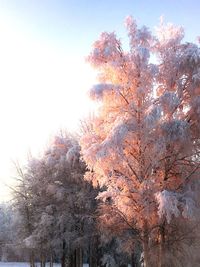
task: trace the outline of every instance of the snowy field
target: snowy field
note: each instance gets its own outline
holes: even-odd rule
[[[0,262],[0,267],[30,267],[29,263],[23,262]],[[57,263],[53,263],[55,264],[52,266],[56,267],[60,267],[61,265]],[[89,267],[89,265],[88,264],[84,264],[83,267]],[[40,267],[40,263],[36,263],[36,266],[39,267]],[[49,267],[49,265],[47,262],[46,267]]]

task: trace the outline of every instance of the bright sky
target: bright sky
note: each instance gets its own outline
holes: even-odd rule
[[[194,0],[116,0],[11,0],[0,0],[0,122],[1,126],[0,137],[0,199],[5,199],[7,194],[4,183],[10,183],[10,177],[14,175],[11,160],[19,159],[23,162],[29,150],[35,153],[42,150],[51,135],[61,128],[72,130],[76,129],[80,119],[85,116],[93,108],[87,98],[86,92],[95,81],[95,73],[84,61],[90,50],[93,43],[102,31],[116,31],[123,39],[125,35],[123,23],[125,17],[130,14],[134,16],[140,24],[144,24],[152,28],[158,24],[160,15],[164,15],[167,21],[182,25],[186,29],[186,41],[195,41],[196,36],[200,35],[199,28],[199,20],[200,0]]]

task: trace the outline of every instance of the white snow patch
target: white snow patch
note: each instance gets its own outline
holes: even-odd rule
[[[30,267],[30,264],[27,262],[0,262],[0,267]],[[55,263],[54,262],[53,267],[61,267],[61,264],[57,263]],[[35,263],[36,267],[40,267],[40,263],[36,263],[36,265]],[[89,267],[89,265],[87,264],[83,264],[83,267]],[[48,263],[46,263],[46,267],[48,267],[51,265]]]

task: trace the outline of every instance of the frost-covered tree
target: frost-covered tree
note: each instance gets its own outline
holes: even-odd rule
[[[11,257],[11,254],[13,254],[12,247],[13,236],[12,233],[12,225],[13,211],[11,206],[7,203],[0,203],[0,255],[1,261],[7,261],[14,258]]]
[[[200,110],[200,49],[197,44],[183,42],[184,32],[182,28],[161,22],[154,37],[146,26],[139,28],[133,18],[127,17],[126,22],[130,44],[130,51],[124,51],[121,42],[114,33],[104,32],[95,43],[92,51],[88,58],[89,62],[99,71],[99,84],[94,86],[90,91],[90,97],[99,103],[100,108],[98,113],[91,123],[90,128],[82,137],[81,141],[83,157],[88,166],[89,170],[85,176],[86,180],[91,181],[103,189],[98,198],[104,201],[109,201],[118,213],[131,228],[136,230],[135,235],[143,246],[144,267],[154,266],[151,260],[150,254],[153,247],[157,246],[157,253],[154,258],[158,266],[166,266],[164,254],[167,248],[168,234],[173,232],[170,227],[174,221],[180,219],[179,223],[186,224],[197,216],[200,162],[199,158]]]
[[[69,134],[62,133],[54,138],[42,155],[38,158],[30,157],[27,164],[24,169],[24,176],[23,183],[20,181],[17,192],[19,198],[21,193],[20,188],[24,188],[22,185],[26,183],[26,196],[30,203],[30,207],[32,212],[32,227],[30,232],[23,236],[23,242],[26,248],[36,252],[41,261],[41,266],[45,266],[45,261],[55,258],[59,258],[63,266],[69,266],[78,267],[82,266],[83,252],[85,248],[86,251],[92,234],[91,230],[93,226],[92,216],[95,209],[95,198],[97,194],[90,184],[82,179],[85,172],[85,164],[80,158],[80,147],[76,139]],[[17,206],[20,213],[24,217],[21,213],[20,204]]]
[[[34,226],[34,207],[32,203],[33,201],[33,194],[29,189],[29,185],[27,177],[26,172],[22,166],[16,161],[15,166],[17,175],[16,179],[18,183],[12,188],[13,202],[12,202],[14,214],[12,224],[13,240],[13,245],[20,255],[25,251],[26,254],[30,263],[30,267],[35,267],[35,250],[31,247],[27,247],[25,243],[25,238],[32,234]]]

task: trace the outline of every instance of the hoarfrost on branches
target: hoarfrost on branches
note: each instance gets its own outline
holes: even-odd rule
[[[159,99],[159,100],[164,111],[164,112],[168,113],[172,112],[177,108],[180,103],[180,99],[177,97],[175,93],[171,92],[165,92]]]
[[[118,86],[111,84],[99,84],[94,86],[93,86],[91,90],[90,91],[90,98],[94,100],[101,100],[103,97],[104,93],[115,92],[118,90],[119,90],[119,86]]]
[[[168,223],[170,223],[172,215],[173,215],[176,217],[178,217],[180,214],[180,212],[178,208],[178,203],[179,203],[177,198],[177,194],[170,192],[166,190],[163,191],[155,194],[156,198],[156,199],[159,205],[158,210],[159,217],[161,217],[165,215]]]
[[[156,192],[155,197],[158,203],[158,214],[160,218],[164,217],[165,216],[169,224],[171,220],[173,215],[177,217],[181,215],[185,218],[187,218],[192,219],[195,209],[196,209],[194,201],[191,197],[185,196],[183,195],[185,194],[176,193],[165,190],[157,193]]]
[[[116,265],[115,259],[110,255],[108,254],[104,254],[103,259],[102,257],[101,261],[103,265],[103,266],[108,267],[115,267]]]
[[[198,190],[194,191],[194,195],[187,197],[189,185],[198,182],[200,149],[199,145],[200,125],[200,100],[199,96],[200,92],[199,78],[200,60],[199,45],[183,42],[184,33],[183,28],[161,22],[154,37],[147,27],[139,27],[133,17],[128,17],[125,22],[128,33],[130,50],[124,52],[121,41],[112,33],[103,33],[95,43],[87,60],[99,71],[99,86],[95,86],[91,92],[92,100],[101,100],[101,104],[95,118],[91,122],[91,128],[85,132],[81,139],[81,152],[89,170],[85,176],[85,179],[102,188],[99,198],[105,201],[109,198],[108,204],[124,218],[124,223],[139,231],[138,237],[143,246],[145,263],[149,260],[148,254],[149,240],[162,246],[161,232],[155,238],[154,233],[157,228],[161,229],[171,225],[173,216],[180,224],[184,218],[191,219],[191,215],[197,219],[194,207],[198,203],[196,195]],[[155,64],[151,63],[152,55],[155,60]],[[168,226],[162,218],[167,218]]]
[[[171,121],[167,121],[163,123],[161,127],[163,131],[163,135],[165,136],[167,143],[175,142],[175,141],[179,142],[184,142],[189,139],[190,136],[189,131],[189,126],[187,122],[186,121],[178,120],[173,120]]]

